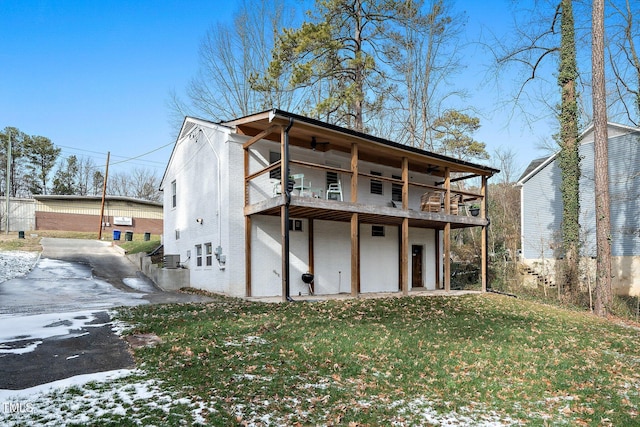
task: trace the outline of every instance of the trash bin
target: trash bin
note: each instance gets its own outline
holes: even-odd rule
[[[23,231],[19,231],[18,234],[18,238],[20,239],[24,239],[25,237],[25,232]]]
[[[113,241],[120,240],[121,234],[120,230],[113,229]]]
[[[132,241],[133,236],[133,232],[129,231],[128,230],[125,234],[125,241]]]
[[[147,232],[145,232],[144,235],[144,241],[150,241],[151,233]]]

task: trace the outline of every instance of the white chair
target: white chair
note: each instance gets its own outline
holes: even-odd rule
[[[281,184],[280,180],[274,180],[276,179],[272,180],[273,188],[273,197],[276,197],[281,195],[282,193],[281,188]]]
[[[339,180],[337,183],[330,183],[326,192],[326,199],[329,200],[336,200],[343,201],[343,196],[342,192],[341,183]]]
[[[295,174],[290,176],[295,182],[294,186],[294,190],[298,190],[298,196],[309,196],[311,187],[311,181],[307,181],[307,183],[305,186],[304,174]]]

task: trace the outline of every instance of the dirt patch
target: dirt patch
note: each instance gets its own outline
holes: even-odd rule
[[[133,349],[136,349],[144,347],[153,347],[157,345],[162,343],[161,338],[154,334],[135,334],[133,335],[129,335],[124,338]]]

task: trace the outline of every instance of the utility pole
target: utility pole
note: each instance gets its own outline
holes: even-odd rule
[[[103,184],[102,199],[101,203],[100,220],[98,237],[98,241],[102,239],[102,230],[103,226],[104,210],[107,184],[109,164],[110,156],[110,151],[107,154],[107,159],[106,163],[105,174]]]
[[[6,182],[6,190],[5,194],[6,208],[5,212],[6,222],[6,234],[9,235],[9,219],[10,199],[11,177],[11,163],[12,149],[11,134],[11,130],[8,130],[7,133],[8,142],[7,155]]]

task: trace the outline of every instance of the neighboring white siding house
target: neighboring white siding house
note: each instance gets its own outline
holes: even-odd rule
[[[459,217],[442,213],[421,213],[421,196],[430,186],[447,195],[443,182],[449,171],[449,164],[465,173],[490,177],[496,170],[435,155],[427,160],[423,151],[403,148],[382,141],[376,143],[375,152],[365,135],[284,112],[275,110],[220,124],[189,117],[185,119],[161,184],[164,195],[164,253],[180,255],[181,266],[189,269],[191,287],[238,296],[283,296],[287,272],[289,296],[308,295],[311,288],[301,280],[303,273],[312,272],[314,276],[312,291],[316,294],[398,291],[418,287],[424,289],[448,288],[445,238],[452,227],[487,226],[486,218]],[[285,151],[290,162],[289,174],[297,176],[296,187],[287,203],[286,192],[280,191]],[[342,200],[328,200],[327,193],[330,183],[341,184]],[[382,155],[387,151],[397,154],[398,160],[389,161]],[[465,193],[469,200],[484,200],[480,194]],[[284,249],[284,234],[288,236],[288,265]],[[320,143],[311,147],[310,142],[316,134]],[[284,211],[289,215],[289,225],[284,225]],[[294,124],[285,130],[284,119]]]
[[[612,247],[612,266],[614,273],[613,283],[617,293],[629,295],[640,295],[640,194],[640,129],[609,123],[608,132],[609,139],[608,150]],[[560,255],[562,204],[560,189],[561,174],[556,159],[556,154],[548,158],[535,160],[520,179],[522,219],[522,258],[525,263],[537,269],[546,268],[552,278],[554,261]],[[593,260],[596,254],[595,233],[594,152],[592,127],[581,136],[579,151],[581,159],[580,196],[580,221],[585,272],[593,275]]]

